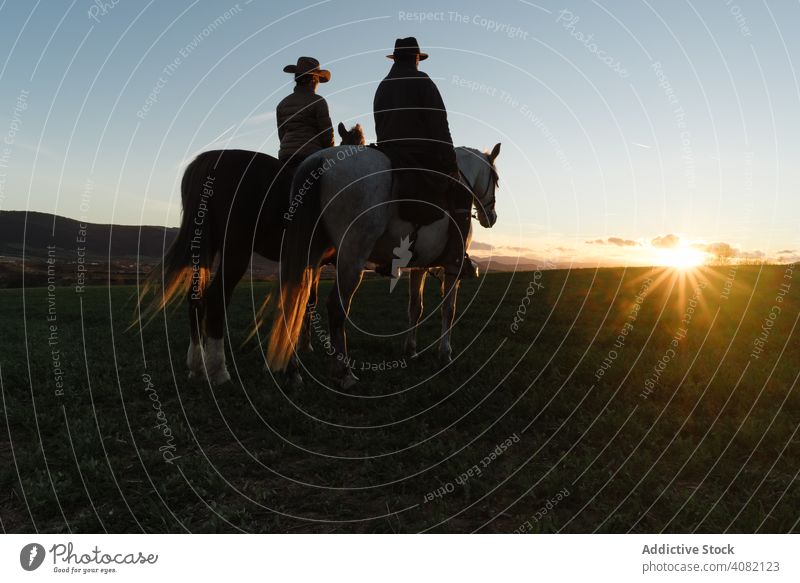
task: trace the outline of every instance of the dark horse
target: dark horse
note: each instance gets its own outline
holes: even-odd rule
[[[179,233],[160,264],[151,270],[140,289],[139,299],[140,307],[150,291],[159,290],[140,314],[140,320],[147,320],[185,292],[188,300],[191,339],[187,357],[190,378],[206,377],[213,385],[231,380],[225,362],[223,333],[225,326],[225,313],[234,289],[247,270],[253,252],[273,261],[279,261],[281,242],[285,224],[284,214],[289,212],[291,177],[287,172],[281,172],[282,164],[278,159],[264,153],[241,150],[218,150],[201,153],[186,168],[181,182],[182,218]],[[363,145],[365,140],[359,123],[348,131],[340,122],[338,129],[343,145]],[[316,303],[315,289],[309,301],[310,306]],[[211,272],[216,262],[216,270],[211,278]]]

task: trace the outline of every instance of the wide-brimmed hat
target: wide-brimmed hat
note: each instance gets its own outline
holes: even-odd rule
[[[398,57],[419,55],[419,61],[427,59],[429,55],[426,53],[421,52],[419,45],[415,37],[398,38],[395,42],[394,53],[386,56],[391,59]]]
[[[320,82],[324,83],[329,81],[331,76],[330,71],[320,68],[320,64],[318,60],[311,57],[302,56],[298,58],[296,65],[288,65],[283,68],[284,72],[294,74],[296,80],[304,76],[314,76],[318,78]]]

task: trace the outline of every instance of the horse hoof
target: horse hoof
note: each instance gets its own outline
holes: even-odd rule
[[[339,387],[344,390],[352,388],[359,380],[357,376],[355,375],[348,369],[347,373],[339,380]]]
[[[288,382],[288,386],[292,389],[297,389],[302,388],[304,383],[302,375],[298,372],[293,372],[295,373],[289,374]]]
[[[189,381],[194,383],[201,382],[206,380],[206,373],[202,370],[189,370]]]
[[[351,388],[356,385],[358,381],[354,376],[348,376],[340,381],[340,389],[347,390]]]
[[[231,381],[231,377],[227,369],[223,369],[212,375],[209,375],[212,385],[217,386],[224,384]]]

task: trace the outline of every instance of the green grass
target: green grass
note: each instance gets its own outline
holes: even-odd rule
[[[608,269],[544,272],[515,334],[510,327],[534,273],[494,274],[462,286],[453,341],[455,364],[439,372],[433,348],[403,369],[357,372],[362,381],[346,396],[326,387],[327,362],[320,345],[302,360],[308,370],[304,388],[292,389],[263,372],[263,353],[256,342],[241,346],[252,319],[253,295],[258,305],[270,284],[240,285],[229,313],[228,363],[235,382],[219,388],[186,381],[185,363],[188,330],[184,306],[144,330],[126,331],[132,311],[132,287],[92,288],[80,297],[70,288],[56,288],[55,301],[64,393],[57,396],[48,336],[47,289],[0,291],[2,411],[0,438],[0,519],[6,532],[236,532],[470,532],[559,532],[789,532],[800,516],[798,401],[800,282],[784,279],[784,267],[739,267],[729,299],[722,296],[728,268],[704,269],[708,283],[686,334],[647,400],[640,393],[680,325],[693,284],[666,271]],[[407,292],[402,284],[389,296],[387,280],[368,280],[356,295],[348,339],[355,364],[402,359],[400,333],[405,329]],[[645,276],[664,279],[652,287],[616,359],[599,382],[594,376],[624,325]],[[440,326],[436,281],[429,281],[420,347],[436,342]],[[167,442],[142,375],[148,374],[160,401],[178,459],[167,464],[159,449]],[[781,308],[759,359],[750,358],[753,344],[774,304]],[[492,458],[494,448],[516,433],[518,439]],[[775,300],[782,282],[793,284],[780,303]]]

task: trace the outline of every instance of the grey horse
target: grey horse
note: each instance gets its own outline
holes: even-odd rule
[[[321,262],[336,251],[336,283],[327,300],[331,344],[336,353],[331,359],[333,376],[344,389],[353,385],[357,379],[348,365],[345,325],[352,298],[360,283],[367,263],[392,264],[396,275],[399,268],[412,270],[411,285],[410,326],[406,341],[406,353],[413,357],[416,347],[416,330],[422,310],[421,292],[427,268],[434,267],[446,244],[450,214],[416,231],[412,224],[399,218],[392,189],[390,160],[379,150],[362,146],[341,146],[323,150],[312,155],[301,164],[295,176],[281,253],[280,292],[267,351],[267,364],[272,372],[290,371],[298,381],[295,359],[310,293],[318,280]],[[498,176],[494,163],[501,149],[498,143],[489,154],[465,147],[456,148],[461,183],[471,194],[480,224],[487,229],[496,223],[495,198]],[[451,358],[450,333],[454,316],[458,282],[456,277],[446,276],[443,285],[443,317],[439,353],[440,360],[447,364]]]

